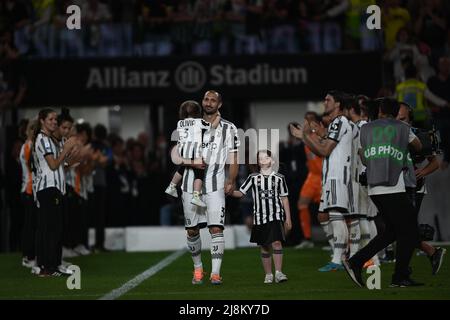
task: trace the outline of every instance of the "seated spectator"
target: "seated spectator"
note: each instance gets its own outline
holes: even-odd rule
[[[450,101],[450,57],[446,56],[442,56],[439,60],[438,67],[438,74],[429,79],[427,84],[429,89],[433,94],[447,102],[447,107],[440,107],[434,104],[431,109],[432,113],[433,121],[440,133],[441,140],[441,144],[444,154],[442,168],[446,168],[450,160],[450,110],[448,107],[448,101]]]

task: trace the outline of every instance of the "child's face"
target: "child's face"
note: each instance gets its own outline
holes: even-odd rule
[[[273,162],[272,158],[265,152],[260,152],[258,156],[258,163],[261,168],[269,168],[272,166]]]

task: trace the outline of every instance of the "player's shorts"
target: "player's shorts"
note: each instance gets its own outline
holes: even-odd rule
[[[349,213],[352,214],[360,214],[359,201],[359,189],[360,185],[356,181],[352,181],[348,186],[349,204]]]
[[[225,223],[225,198],[224,189],[204,194],[201,197],[207,208],[202,208],[196,205],[190,203],[192,198],[192,193],[184,192],[182,194],[182,199],[185,222],[185,228],[192,228],[197,227],[202,228],[207,227],[218,226],[223,228]]]
[[[341,180],[329,178],[322,187],[322,192],[320,204],[319,208],[319,212],[325,212],[335,209],[345,214],[349,214],[349,186]]]
[[[377,216],[378,210],[376,206],[370,198],[370,196],[368,202],[368,206],[367,217],[369,218],[373,218]]]
[[[313,174],[309,173],[301,189],[300,193],[300,197],[312,199],[313,203],[319,203],[321,198],[321,193],[322,189],[321,182],[321,175]]]
[[[358,199],[359,210],[358,214],[360,214],[362,216],[367,216],[369,211],[369,203],[371,202],[370,198],[368,194],[368,190],[367,186],[365,186],[359,185],[359,192]]]

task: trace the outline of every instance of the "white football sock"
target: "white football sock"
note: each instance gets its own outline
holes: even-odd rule
[[[197,235],[193,237],[187,237],[187,244],[188,248],[191,253],[192,259],[194,264],[194,268],[202,268],[201,253],[201,241],[200,234]]]
[[[333,255],[332,262],[338,264],[342,264],[342,258],[346,251],[347,247],[348,233],[348,229],[342,213],[336,212],[330,212],[329,214],[330,218],[330,222],[333,230],[333,238],[334,242]]]

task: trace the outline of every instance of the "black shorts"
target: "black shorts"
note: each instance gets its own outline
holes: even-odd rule
[[[253,225],[251,235],[250,242],[255,243],[262,246],[266,246],[271,244],[276,241],[285,241],[286,239],[284,228],[284,223],[281,221],[273,221],[268,223],[260,225]]]

